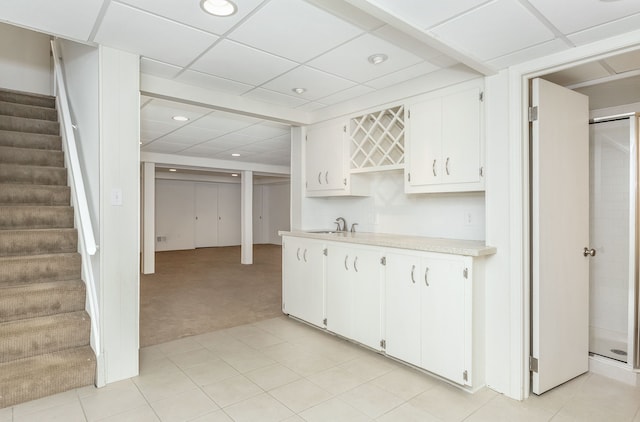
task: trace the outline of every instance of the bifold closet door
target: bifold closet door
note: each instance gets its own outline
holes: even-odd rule
[[[240,245],[241,241],[241,197],[240,184],[220,184],[218,187],[218,246],[229,246]]]

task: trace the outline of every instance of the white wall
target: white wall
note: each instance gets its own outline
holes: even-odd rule
[[[0,22],[0,88],[24,91],[41,94],[52,95],[53,91],[52,85],[50,51],[50,37],[47,35],[6,24]]]
[[[106,382],[110,383],[136,376],[138,372],[139,332],[139,242],[140,202],[139,95],[139,56],[101,46],[99,50],[100,62],[99,70],[100,80],[100,247],[101,309]],[[122,205],[112,204],[111,198],[114,190],[121,190]]]
[[[358,223],[357,231],[438,237],[461,239],[484,240],[485,230],[484,193],[434,194],[404,194],[403,172],[392,171],[371,174],[369,178],[372,196],[363,197],[302,198],[302,229],[316,229],[335,228],[334,220],[339,216],[345,218],[350,228],[352,223]],[[471,214],[471,224],[466,224],[465,213]]]
[[[156,179],[155,207],[156,235],[156,251],[193,249],[195,245],[194,218],[195,214],[195,182],[164,180]]]
[[[64,40],[58,40],[62,54],[65,80],[72,118],[72,123],[78,127],[74,130],[85,188],[87,195],[89,209],[94,226],[94,236],[99,240],[98,226],[99,222],[100,176],[99,170],[100,157],[99,96],[99,48]]]
[[[267,225],[266,230],[268,235],[266,241],[268,243],[281,245],[281,238],[278,234],[278,231],[288,231],[290,228],[290,208],[289,204],[290,198],[290,183],[280,184],[263,185],[264,192],[263,199],[265,203],[263,207],[266,215],[263,219]]]

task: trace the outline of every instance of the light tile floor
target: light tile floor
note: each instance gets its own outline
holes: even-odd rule
[[[256,323],[183,339],[142,349],[140,376],[98,389],[87,387],[0,410],[0,422],[47,421],[81,422],[104,421],[134,422],[159,421],[196,421],[200,422],[237,421],[265,422],[276,421],[389,421],[619,421],[640,422],[640,390],[594,374],[586,374],[541,396],[518,402],[486,389],[470,394],[362,348],[285,317],[281,317]]]

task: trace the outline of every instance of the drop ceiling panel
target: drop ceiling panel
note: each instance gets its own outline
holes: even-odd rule
[[[636,14],[616,21],[591,28],[569,35],[568,37],[575,45],[582,45],[636,30],[640,27],[640,14]]]
[[[160,141],[156,141],[142,146],[141,150],[145,152],[168,153],[177,153],[186,148],[184,145],[172,143],[165,143]]]
[[[526,9],[515,0],[497,0],[434,28],[432,32],[445,41],[482,60],[488,60],[514,52],[555,38],[554,34]]]
[[[220,111],[216,111],[192,123],[193,126],[207,128],[213,128],[227,133],[247,127],[260,121],[261,120],[249,117]]]
[[[232,41],[223,40],[208,51],[191,66],[192,69],[216,76],[252,85],[259,85],[295,67],[297,63],[267,53]]]
[[[312,101],[325,96],[338,92],[356,85],[355,83],[339,77],[305,66],[301,66],[265,84],[264,87],[284,94],[290,94],[293,88],[303,88],[307,90],[303,93],[298,96]]]
[[[361,83],[399,70],[421,62],[421,58],[370,34],[365,34],[344,44],[307,63],[307,65],[344,78]],[[389,58],[385,62],[375,65],[368,61],[368,57],[374,54],[384,54]]]
[[[204,12],[200,7],[200,0],[181,1],[171,0],[119,0],[119,1],[145,10],[150,12],[182,23],[209,32],[220,35],[226,32],[239,22],[256,8],[264,0],[244,0],[237,2],[239,7],[237,11],[234,15],[227,17],[216,17]]]
[[[544,76],[544,79],[562,86],[571,85],[604,77],[609,76],[611,73],[598,62],[590,62]]]
[[[237,148],[246,145],[250,144],[259,140],[260,139],[254,136],[243,135],[236,132],[228,133],[208,142],[221,146],[225,146],[229,148]]]
[[[289,127],[284,125],[276,126],[273,124],[256,124],[240,130],[237,133],[241,135],[251,136],[262,140],[273,138],[284,134],[290,131]]]
[[[54,1],[48,0],[13,0],[13,1],[0,1],[0,16],[2,21],[10,22],[30,28],[34,28],[39,31],[59,35],[71,39],[87,41],[90,35],[104,0],[58,0]]]
[[[174,79],[187,84],[201,87],[217,91],[221,91],[226,93],[240,95],[248,91],[252,88],[252,85],[242,83],[222,78],[191,70],[186,70]]]
[[[182,69],[181,67],[172,65],[143,57],[140,61],[140,72],[146,74],[152,75],[167,79],[173,79]]]
[[[427,74],[439,69],[439,67],[427,62],[423,62],[418,64],[411,66],[372,80],[366,82],[366,85],[377,89],[381,89]]]
[[[148,13],[122,4],[113,2],[109,7],[94,40],[99,43],[167,63],[180,66],[185,66],[192,61],[218,39],[216,36]]]
[[[297,109],[308,112],[312,112],[318,110],[327,106],[328,105],[317,102],[309,102],[301,106],[297,107]]]
[[[203,128],[190,125],[186,125],[171,133],[161,138],[160,141],[165,142],[174,142],[182,144],[192,145],[210,140],[225,134],[223,131],[212,128]]]
[[[142,119],[140,123],[141,129],[141,138],[147,140],[151,140],[156,139],[179,128],[184,123],[180,122],[160,122],[146,119]]]
[[[575,90],[590,97],[589,98],[589,106],[591,110],[595,110],[600,109],[627,104],[637,103],[640,96],[640,77],[632,77],[613,81],[598,85],[577,89]]]
[[[336,93],[326,97],[321,98],[320,101],[325,104],[330,105],[336,104],[347,100],[353,98],[361,96],[375,91],[374,89],[363,85],[358,85]]]
[[[566,50],[570,48],[563,40],[557,38],[553,40],[532,46],[497,58],[489,61],[488,63],[498,69],[502,69],[518,63],[520,63],[550,54]]]
[[[289,107],[297,107],[308,102],[306,99],[292,96],[261,88],[257,88],[243,95],[244,97],[273,104]]]
[[[184,125],[187,122],[180,122],[173,120],[173,116],[179,115],[187,117],[192,121],[211,112],[211,110],[206,108],[186,104],[182,104],[164,100],[154,99],[141,108],[141,120],[151,120],[173,125],[177,127]]]
[[[361,29],[307,3],[299,0],[271,0],[268,4],[255,13],[241,26],[230,33],[229,38],[280,56],[299,62],[304,62],[325,52],[332,48],[337,46],[362,33]]]
[[[395,15],[419,28],[429,28],[475,7],[487,2],[489,0],[467,0],[445,1],[405,0],[367,0],[368,2],[379,6]]]
[[[564,34],[570,34],[582,30],[627,17],[640,12],[640,2],[632,0],[616,1],[606,1],[564,0],[560,1],[556,0],[528,0],[535,8],[545,15],[546,18]]]

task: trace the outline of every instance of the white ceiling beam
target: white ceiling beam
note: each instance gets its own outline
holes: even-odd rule
[[[196,170],[224,170],[236,172],[246,170],[257,172],[261,174],[278,175],[290,175],[290,170],[289,166],[268,165],[264,164],[207,158],[176,155],[170,154],[147,152],[141,152],[140,162],[151,162],[155,163],[159,166],[165,166]]]
[[[304,111],[258,101],[232,94],[228,94],[182,83],[176,81],[141,73],[140,84],[141,94],[152,97],[230,112],[293,125],[305,125],[310,123],[309,114]]]
[[[497,71],[494,67],[487,65],[475,57],[466,52],[462,52],[428,33],[424,30],[408,23],[397,16],[367,0],[344,0],[348,3],[354,6],[406,34],[454,59],[485,76],[495,75]],[[316,0],[317,3],[326,3],[328,8],[330,8],[333,0]]]

